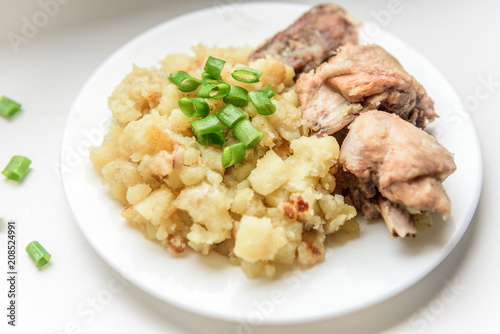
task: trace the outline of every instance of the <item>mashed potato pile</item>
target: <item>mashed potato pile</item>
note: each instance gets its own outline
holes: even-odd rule
[[[324,260],[326,235],[336,232],[344,225],[356,230],[357,225],[352,219],[357,212],[353,207],[344,203],[343,196],[332,194],[335,187],[334,170],[340,148],[333,137],[306,136],[307,130],[301,122],[301,115],[294,87],[294,70],[272,58],[261,59],[247,65],[263,72],[259,83],[248,84],[235,81],[230,74],[236,65],[245,64],[252,48],[210,48],[200,45],[193,48],[194,55],[169,55],[161,63],[161,68],[148,69],[135,67],[116,88],[109,100],[114,122],[100,147],[90,148],[90,159],[110,189],[112,195],[125,206],[122,216],[130,223],[142,230],[147,238],[155,240],[174,253],[182,253],[188,246],[199,253],[206,254],[214,251],[229,257],[233,263],[239,263],[248,277],[274,277],[277,268],[297,264],[309,266]],[[178,100],[183,96],[195,97],[196,92],[182,93],[168,79],[168,74],[183,69],[199,79],[208,55],[227,61],[221,78],[231,85],[237,85],[252,91],[270,84],[277,94],[271,99],[277,108],[274,114],[267,116],[258,114],[251,103],[242,110],[264,137],[258,146],[247,152],[246,159],[240,164],[224,169],[221,163],[222,148],[214,145],[202,146],[196,141],[190,123],[193,119],[185,116],[178,107]],[[225,104],[220,100],[207,99],[212,114]],[[236,142],[230,131],[226,129],[227,146]]]

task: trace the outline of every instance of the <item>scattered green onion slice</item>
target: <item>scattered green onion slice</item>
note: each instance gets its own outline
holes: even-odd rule
[[[269,115],[273,114],[276,110],[276,106],[272,103],[267,95],[263,91],[257,90],[258,91],[253,91],[248,94],[249,99],[252,103],[259,114],[264,115]]]
[[[217,111],[216,116],[220,122],[221,122],[230,129],[233,129],[236,124],[240,121],[246,118],[246,115],[239,109],[233,105],[232,104],[228,104]]]
[[[204,82],[201,86],[198,92],[198,96],[202,98],[208,98],[219,99],[224,97],[227,96],[230,90],[230,86],[227,83],[218,81],[207,81],[209,82]]]
[[[259,79],[262,74],[262,72],[258,70],[246,67],[242,67],[233,71],[231,75],[234,79],[240,82],[249,83],[254,83],[259,82]]]
[[[0,98],[0,115],[9,119],[11,118],[19,112],[22,105],[4,96],[3,96],[1,97]]]
[[[223,98],[223,102],[227,104],[232,104],[237,107],[246,107],[248,104],[248,91],[245,89],[241,87],[237,86],[231,86],[229,92],[227,96]]]
[[[262,74],[262,72],[249,67],[240,67],[232,72],[231,75],[236,81],[248,83],[254,83],[259,82],[259,79]]]
[[[226,147],[223,149],[222,158],[222,164],[223,168],[227,168],[231,166],[241,162],[245,159],[246,153],[246,148],[244,144],[242,143],[239,143]]]
[[[180,91],[185,92],[190,92],[196,90],[201,83],[201,80],[191,77],[187,72],[183,71],[178,71],[171,73],[169,77],[169,81],[177,86]]]
[[[235,125],[233,129],[233,134],[240,142],[244,144],[247,149],[251,149],[258,145],[263,138],[263,134],[257,130],[255,128],[249,119],[244,119]]]
[[[210,111],[209,105],[204,99],[200,98],[196,98],[182,97],[178,102],[179,108],[186,116],[191,117],[204,117],[208,115]]]
[[[208,144],[221,146],[225,143],[226,139],[225,136],[223,132],[218,132],[214,133],[209,133],[204,135],[198,136],[196,136],[197,141],[203,146],[210,145]]]
[[[221,124],[215,115],[211,114],[206,117],[202,119],[189,122],[192,124],[192,128],[197,137],[202,136],[206,134],[212,133],[223,132],[223,129]]]
[[[267,84],[267,85],[260,89],[258,90],[264,92],[267,96],[270,99],[276,95],[276,93],[270,85],[271,84]]]
[[[210,56],[209,57],[206,62],[204,68],[205,73],[206,73],[213,78],[214,78],[218,79],[220,76],[226,61]]]
[[[23,156],[15,155],[17,156],[13,156],[5,168],[2,172],[3,175],[12,180],[18,181],[23,179],[29,170],[29,167],[31,163],[31,160]]]
[[[26,251],[37,267],[41,267],[45,265],[50,261],[51,257],[51,255],[40,245],[38,241],[32,241],[27,245],[26,250]]]

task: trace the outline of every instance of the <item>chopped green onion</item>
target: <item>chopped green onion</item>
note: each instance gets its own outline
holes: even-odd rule
[[[258,91],[253,91],[248,94],[249,99],[252,103],[259,114],[264,115],[269,115],[273,114],[276,110],[276,106],[272,103],[267,95],[262,91],[256,90]]]
[[[240,82],[249,83],[254,83],[259,82],[259,79],[262,74],[262,72],[261,71],[246,67],[242,67],[233,71],[231,75],[234,79]]]
[[[209,144],[222,146],[225,142],[226,140],[225,136],[223,132],[218,132],[214,133],[209,133],[204,135],[198,136],[196,136],[197,141],[203,146],[209,145]]]
[[[208,98],[219,99],[224,97],[227,96],[230,90],[230,86],[227,83],[223,82],[215,81],[211,81],[209,82],[204,82],[201,86],[198,92],[199,97],[204,98]]]
[[[255,128],[249,119],[244,119],[235,125],[233,129],[233,134],[240,142],[244,144],[247,149],[255,148],[258,144],[263,138],[263,134],[257,130]]]
[[[276,93],[270,85],[271,84],[267,84],[267,85],[260,89],[258,90],[265,93],[269,99],[270,99],[276,95]]]
[[[276,106],[269,100],[277,94],[269,84],[259,90],[249,93],[245,88],[237,86],[231,86],[222,80],[221,74],[227,61],[209,56],[204,67],[204,71],[201,76],[201,80],[191,77],[186,71],[176,71],[169,76],[169,81],[173,83],[183,92],[191,92],[199,88],[197,98],[183,97],[178,100],[179,109],[188,117],[203,117],[205,118],[190,122],[197,141],[202,145],[223,145],[226,141],[225,135],[223,131],[222,124],[232,130],[234,136],[241,142],[224,148],[222,155],[222,164],[225,169],[243,161],[246,154],[246,150],[254,148],[263,139],[264,135],[256,129],[247,117],[238,107],[247,107],[250,100],[258,113],[264,115],[270,115],[276,111]],[[262,75],[261,71],[247,67],[241,67],[234,70],[231,75],[235,80],[245,83],[257,83]],[[218,110],[216,115],[210,113],[210,106],[205,99],[222,99],[226,105]]]
[[[0,98],[0,115],[9,119],[11,118],[18,113],[22,105],[4,96],[3,96],[1,97]]]
[[[218,79],[219,79],[220,76],[226,61],[210,56],[209,57],[206,62],[204,68],[205,73],[206,73],[213,78]]]
[[[210,111],[208,104],[204,99],[200,98],[196,98],[182,97],[178,102],[179,108],[186,116],[191,117],[204,117],[208,115]]]
[[[2,172],[3,175],[10,179],[18,181],[23,179],[29,170],[29,167],[31,163],[31,160],[23,156],[13,156],[5,168]]]
[[[219,79],[220,78],[215,78],[213,77],[209,74],[205,72],[204,71],[201,77],[202,84],[208,81],[218,81]]]
[[[26,250],[26,251],[37,267],[41,267],[45,265],[50,261],[51,255],[40,245],[38,241],[32,241],[27,245]]]
[[[169,81],[177,86],[180,91],[185,92],[190,92],[196,90],[201,83],[201,80],[191,77],[187,72],[183,71],[178,71],[171,73],[169,77]]]
[[[232,104],[237,107],[246,107],[248,104],[248,91],[245,89],[241,87],[237,86],[231,86],[229,92],[227,96],[223,98],[223,102],[227,104]]]
[[[211,114],[206,117],[202,119],[189,122],[192,124],[192,128],[196,136],[202,136],[206,134],[212,133],[223,132],[223,129],[221,124],[215,115]]]
[[[233,105],[231,104],[227,104],[227,105],[223,107],[217,111],[216,116],[220,122],[221,122],[230,129],[233,129],[236,124],[240,121],[246,118],[246,116],[243,112]]]
[[[238,143],[224,148],[223,150],[222,157],[222,164],[223,168],[227,168],[231,166],[241,162],[245,159],[246,153],[246,148],[244,144],[242,143]]]

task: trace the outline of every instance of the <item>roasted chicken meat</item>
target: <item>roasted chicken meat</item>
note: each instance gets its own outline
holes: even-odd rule
[[[421,84],[403,68],[396,58],[378,45],[357,45],[357,27],[342,8],[329,4],[321,4],[312,8],[290,26],[270,39],[250,56],[250,60],[271,56],[277,58],[294,68],[296,73],[296,90],[304,122],[309,128],[311,133],[320,136],[335,134],[341,145],[337,179],[342,192],[350,197],[367,218],[383,217],[392,237],[414,236],[417,231],[414,221],[418,215],[434,212],[440,213],[446,218],[450,212],[450,201],[441,184],[456,168],[453,155],[434,138],[423,130],[427,124],[438,117],[434,110],[434,104]]]
[[[333,134],[354,120],[357,115],[366,110],[376,109],[396,114],[411,123],[421,128],[437,117],[433,102],[427,95],[423,87],[412,76],[407,73],[396,59],[381,47],[377,45],[359,45],[348,43],[339,49],[338,53],[328,61],[319,66],[316,70],[300,76],[296,84],[299,101],[303,110],[303,118],[308,121],[313,131],[319,134]],[[324,96],[332,96],[325,100]]]
[[[432,136],[396,115],[377,110],[362,112],[350,125],[349,131],[342,144],[339,161],[344,178],[352,181],[351,196],[368,218],[383,217],[392,236],[404,237],[408,235],[413,235],[417,232],[410,215],[431,212],[438,212],[445,218],[450,214],[450,201],[441,184],[456,168],[453,155]]]
[[[338,47],[348,42],[357,43],[358,35],[357,30],[357,26],[347,15],[345,10],[333,4],[320,4],[305,13],[290,26],[270,39],[257,49],[249,58],[249,62],[269,55],[280,60],[284,63],[293,67],[297,77],[302,73],[308,72],[316,68],[322,63],[328,60],[336,51]]]

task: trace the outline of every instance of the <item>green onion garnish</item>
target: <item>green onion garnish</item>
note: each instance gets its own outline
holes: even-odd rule
[[[246,107],[248,104],[248,91],[245,89],[241,87],[237,86],[231,86],[229,92],[227,96],[223,98],[223,102],[227,104],[232,104],[237,107]]]
[[[227,63],[225,61],[211,56],[210,55],[206,62],[204,68],[205,73],[206,73],[211,77],[217,79],[219,79],[225,63]]]
[[[224,97],[227,96],[230,90],[230,86],[226,83],[225,82],[213,81],[207,81],[209,82],[204,82],[201,86],[198,92],[198,96],[202,98],[208,98],[219,99]]]
[[[248,94],[249,99],[252,103],[259,114],[264,115],[269,115],[273,114],[276,110],[276,106],[272,103],[266,93],[262,91],[258,90],[257,91],[253,91]]]
[[[242,143],[238,143],[224,148],[222,155],[222,164],[223,168],[227,168],[231,166],[241,162],[245,159],[246,153],[246,148],[244,144]]]
[[[256,129],[248,118],[238,107],[246,107],[250,100],[258,113],[264,115],[269,115],[275,112],[276,106],[269,100],[277,94],[269,84],[259,90],[249,93],[245,88],[237,86],[231,86],[222,80],[221,75],[226,62],[215,57],[209,56],[204,67],[204,71],[201,76],[201,80],[191,77],[186,71],[175,71],[169,77],[169,81],[173,83],[183,92],[191,92],[199,88],[197,98],[183,97],[178,100],[179,109],[188,117],[205,117],[198,120],[190,122],[199,144],[204,145],[223,145],[226,141],[222,126],[222,124],[232,130],[234,136],[241,142],[224,148],[222,155],[222,166],[226,168],[244,161],[246,150],[254,148],[263,139],[264,135]],[[262,75],[261,71],[247,67],[239,67],[231,75],[235,80],[245,83],[257,83]],[[210,113],[210,107],[205,99],[222,99],[226,105],[218,110],[216,115]]]
[[[0,115],[9,119],[11,118],[18,113],[22,105],[4,96],[3,96],[1,97],[0,98]]]
[[[201,77],[202,84],[208,81],[218,81],[219,79],[220,78],[215,78],[213,77],[209,74],[205,72],[204,71]]]
[[[270,99],[276,95],[276,93],[270,85],[271,84],[267,84],[267,85],[260,89],[258,90],[264,92],[267,96]]]
[[[203,135],[199,136],[195,136],[200,145],[204,146],[209,144],[222,146],[225,142],[226,140],[225,136],[223,132],[218,132],[214,133],[210,133]]]
[[[246,115],[239,109],[233,105],[232,104],[228,104],[217,111],[216,116],[219,120],[221,122],[230,129],[233,129],[236,124],[240,121],[246,118]]]
[[[23,179],[29,170],[29,167],[31,163],[31,160],[23,156],[13,156],[5,168],[2,172],[3,175],[12,180],[18,181]]]
[[[208,115],[210,111],[209,105],[204,99],[200,98],[196,98],[182,97],[178,102],[179,108],[186,116],[191,117],[204,117]]]
[[[242,67],[233,71],[231,75],[234,79],[240,82],[249,83],[255,83],[259,82],[259,79],[262,74],[262,72],[261,71],[246,67]]]
[[[194,132],[197,136],[202,136],[206,134],[212,133],[223,132],[223,129],[221,124],[215,115],[211,114],[206,117],[202,119],[189,122],[192,124],[192,128]]]
[[[171,73],[168,79],[169,81],[177,86],[180,91],[185,92],[189,92],[193,91],[198,88],[198,87],[201,83],[201,80],[191,77],[187,72],[183,71],[178,71]]]
[[[244,119],[235,125],[233,129],[233,134],[240,142],[244,144],[247,149],[251,149],[258,145],[263,138],[263,134],[257,130],[255,128],[249,119]]]
[[[38,241],[32,241],[27,245],[26,250],[26,251],[30,257],[35,263],[36,266],[39,267],[46,265],[49,261],[51,257],[51,255],[40,245]]]

